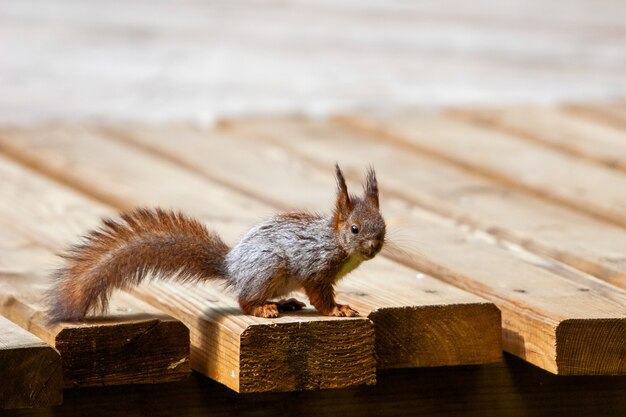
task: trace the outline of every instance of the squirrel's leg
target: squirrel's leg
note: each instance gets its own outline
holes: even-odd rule
[[[333,286],[329,284],[320,284],[318,285],[310,285],[305,287],[305,291],[311,303],[321,314],[325,315],[341,317],[352,317],[357,316],[360,314],[347,305],[337,304],[335,301],[335,295]]]
[[[247,299],[240,297],[238,301],[241,308],[244,314],[251,315],[258,317],[269,318],[274,318],[279,317],[279,310],[277,304],[274,302],[269,302],[254,300]]]

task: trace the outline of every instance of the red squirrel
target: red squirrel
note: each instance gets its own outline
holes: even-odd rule
[[[337,195],[334,210],[326,217],[306,212],[293,212],[280,214],[259,224],[248,231],[236,246],[229,248],[216,233],[209,231],[200,222],[181,213],[159,209],[140,209],[121,215],[121,221],[105,219],[101,227],[88,233],[82,242],[70,248],[62,256],[67,264],[54,273],[54,284],[50,290],[48,315],[51,322],[79,320],[92,311],[105,312],[112,289],[127,289],[140,283],[147,275],[184,281],[220,279],[233,289],[243,313],[259,317],[275,318],[283,311],[301,310],[306,304],[294,299],[270,301],[302,288],[313,306],[323,315],[350,317],[359,315],[350,306],[336,303],[334,287],[337,281],[357,267],[363,261],[371,259],[380,251],[385,241],[385,222],[380,212],[377,179],[373,168],[368,169],[362,198],[349,194],[341,168],[336,164]]]

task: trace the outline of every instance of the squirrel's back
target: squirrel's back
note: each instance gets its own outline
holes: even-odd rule
[[[66,266],[55,272],[53,286],[48,295],[50,299],[49,319],[53,322],[81,318],[91,311],[106,311],[111,291],[116,288],[129,288],[141,282],[147,275],[154,273],[161,277],[175,277],[179,280],[194,280],[204,278],[224,278],[224,261],[229,248],[217,235],[207,230],[200,222],[177,212],[158,209],[138,209],[121,216],[121,221],[105,220],[100,228],[89,233],[81,244],[75,245],[62,255],[66,260]]]
[[[347,254],[335,243],[331,219],[304,212],[296,212],[277,215],[255,226],[246,233],[238,244],[233,247],[226,257],[226,265],[229,284],[238,293],[246,297],[255,297],[263,292],[269,297],[284,295],[292,290],[301,289],[305,283],[323,279],[327,270],[330,279]],[[267,283],[271,283],[272,291],[267,292]]]

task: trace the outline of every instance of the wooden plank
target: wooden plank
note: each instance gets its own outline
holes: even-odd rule
[[[377,333],[376,343],[378,367],[433,366],[491,362],[500,358],[500,314],[491,303],[426,276],[419,282],[415,279],[416,272],[382,260],[376,260],[357,270],[338,287],[340,298],[374,321]],[[252,224],[250,211],[273,212],[271,208],[234,193],[224,198],[222,207],[210,203],[223,193],[219,185],[199,178],[163,161],[106,140],[94,134],[83,137],[84,146],[77,146],[71,140],[73,134],[69,131],[47,129],[45,141],[37,154],[25,153],[16,148],[11,152],[18,158],[38,159],[30,162],[58,177],[64,174],[64,180],[83,188],[91,183],[92,193],[99,193],[98,189],[117,193],[113,200],[133,201],[137,204],[149,203],[169,206],[174,204],[214,224],[213,218],[229,218],[230,229],[218,230],[228,239],[233,241]],[[100,160],[105,153],[116,159],[124,157],[128,162],[124,176],[124,187],[120,187],[115,173],[111,173],[105,162],[94,161],[96,154]],[[318,188],[328,194],[327,205],[334,200],[334,178]],[[289,185],[285,182],[284,195],[303,189],[294,181]],[[152,191],[134,184],[159,183],[159,189]],[[23,134],[19,143],[25,144],[37,135]],[[65,163],[55,166],[47,161],[60,160],[56,155],[64,155]],[[188,197],[180,199],[181,184],[185,184],[189,193]],[[379,283],[383,276],[388,283],[389,289],[381,288]],[[174,186],[169,186],[160,181],[161,176],[167,177]],[[228,169],[237,170],[237,158],[231,158],[233,165]],[[187,205],[186,201],[198,198],[197,202]],[[430,334],[430,338],[422,338],[422,334]],[[250,189],[237,189],[246,193]],[[180,144],[186,148],[190,143]],[[268,184],[273,182],[267,177]]]
[[[61,358],[57,351],[32,334],[21,328],[4,317],[0,316],[0,374],[4,382],[0,385],[0,410],[20,408],[54,406],[62,403],[62,381]],[[5,274],[0,271],[0,277]],[[4,264],[0,268],[4,269]]]
[[[328,183],[327,176],[317,176],[315,170],[310,170],[310,166],[298,159],[292,159],[281,147],[269,141],[263,141],[262,145],[255,145],[254,141],[232,135],[226,136],[220,132],[186,124],[150,125],[121,126],[101,126],[97,128],[107,140],[115,140],[134,147],[183,167],[187,170],[258,200],[268,205],[284,210],[312,207],[327,211],[335,195],[333,182]],[[305,177],[315,180],[311,186],[315,187],[313,193],[298,192],[302,187],[298,182],[298,177]],[[292,202],[285,198],[285,193],[290,194],[297,191],[299,197]],[[180,137],[180,147],[171,140],[173,136]],[[240,177],[254,178],[255,182],[241,181]],[[245,157],[242,157],[242,150],[246,150]],[[321,202],[319,196],[325,196]],[[332,171],[332,163],[328,169]],[[319,207],[323,202],[327,205]]]
[[[393,263],[378,260],[356,271],[349,279],[343,280],[339,288],[340,298],[374,321],[376,332],[376,349],[379,367],[431,366],[482,363],[498,360],[501,354],[500,341],[500,319],[498,310],[490,303],[428,277],[423,277],[422,282],[415,281],[416,272]],[[144,167],[158,160],[94,136],[84,140],[87,145],[81,150],[66,140],[73,135],[60,135],[57,141],[48,136],[46,147],[66,155],[64,149],[71,145],[74,157],[71,163],[74,168],[88,166],[93,168],[95,163],[91,163],[94,153],[100,155],[106,151],[122,153],[135,161],[129,166]],[[177,184],[175,190],[163,185],[158,190],[158,196],[142,196],[140,192],[132,192],[118,198],[139,203],[160,199],[161,204],[174,204],[179,201],[180,184],[188,184],[195,195],[199,194],[210,200],[220,186],[211,182],[201,181],[179,169],[171,169],[161,161],[161,167],[152,172],[164,173]],[[221,212],[220,208],[210,207],[213,216],[222,216],[228,214],[234,218],[246,218],[251,208],[260,207],[259,211],[273,211],[247,198],[248,203],[237,203],[242,197],[234,196],[223,201],[234,203],[227,211]],[[106,190],[116,189],[116,182],[108,175],[106,165],[91,174],[83,172],[81,179],[93,174],[92,183],[101,183]],[[135,172],[128,172],[129,178],[138,183],[151,182],[145,175],[151,171],[137,168]],[[325,183],[325,193],[329,194],[327,206],[334,200],[334,188],[332,179]],[[225,236],[234,241],[250,225],[241,223],[236,233],[226,232]],[[287,196],[301,188],[293,181],[291,187],[282,189]],[[387,288],[380,288],[381,276],[389,283]],[[193,207],[182,203],[181,207],[193,212]],[[80,178],[65,176],[70,183]],[[420,336],[426,333],[432,335],[428,340]],[[252,189],[239,189],[245,193]],[[268,183],[274,183],[267,176]],[[62,171],[72,173],[67,168]],[[233,226],[237,220],[231,220]]]
[[[196,285],[192,288],[166,283],[150,283],[133,292],[143,299],[163,309],[188,324],[191,332],[192,352],[192,368],[241,393],[257,392],[311,390],[375,384],[374,333],[373,327],[369,320],[349,318],[343,320],[317,315],[310,311],[284,315],[276,319],[265,319],[242,315],[235,299],[215,285]]]
[[[514,245],[506,245],[481,232],[466,230],[449,221],[393,198],[386,197],[384,210],[391,224],[413,237],[405,249],[406,253],[390,252],[391,257],[432,275],[491,300],[501,309],[503,317],[503,337],[504,349],[554,373],[565,374],[625,374],[626,368],[622,355],[626,345],[626,340],[621,336],[626,330],[626,292],[551,260],[533,255]],[[336,140],[336,135],[324,135],[307,124],[299,132],[295,127],[290,130],[271,122],[248,125],[247,133],[265,137],[272,136],[275,143],[283,145],[288,158],[307,158],[323,167],[345,155],[346,174],[353,179],[360,175],[358,167],[366,160],[379,162],[385,155],[380,148],[363,144],[360,148],[367,153],[349,153],[355,147]],[[403,161],[388,159],[404,169],[410,175]],[[306,185],[304,189],[310,193],[315,187]],[[232,123],[231,129],[239,124]]]
[[[564,110],[579,117],[596,121],[622,130],[626,130],[626,110],[623,103],[608,103],[588,105],[584,104],[571,104],[562,106]]]
[[[542,144],[572,155],[593,161],[606,166],[626,172],[626,132],[615,128],[578,117],[555,107],[537,106],[519,106],[517,107],[504,107],[475,110],[471,109],[455,109],[447,113],[453,117],[457,117],[488,128],[494,128],[532,142]]]
[[[355,385],[375,383],[374,330],[372,323],[365,318],[343,319],[323,317],[306,312],[286,316],[276,321],[241,315],[234,299],[217,284],[207,284],[205,288],[155,284],[135,289],[133,294],[176,316],[189,327],[191,334],[191,367],[240,392],[280,391],[327,388],[340,388]],[[7,179],[0,188],[0,198],[13,203],[11,208],[0,208],[1,221],[13,221],[36,239],[52,248],[58,248],[69,240],[76,240],[75,230],[92,225],[97,219],[72,214],[94,212],[96,208],[108,214],[112,212],[70,190],[37,176],[2,158],[0,168],[3,178]],[[55,209],[51,211],[46,203],[53,203]],[[94,156],[105,158],[104,154],[96,152]]]
[[[527,142],[505,133],[484,129],[448,118],[422,114],[404,114],[390,117],[362,116],[336,118],[338,123],[357,132],[386,140],[410,151],[420,152],[518,188],[576,209],[626,228],[626,194],[617,191],[626,189],[626,177],[607,168],[574,159],[568,155]]]
[[[46,275],[50,266],[56,263],[55,256],[33,240],[24,237],[4,227],[0,229],[0,305],[0,313],[55,347],[61,353],[64,387],[171,382],[187,378],[190,374],[188,331],[184,325],[134,297],[122,293],[113,297],[109,315],[75,324],[65,323],[49,325],[44,314],[43,298],[48,286]],[[3,204],[2,221],[19,222],[21,218],[5,211]],[[12,169],[2,164],[3,185],[16,179],[11,175],[5,175]],[[13,199],[5,193],[6,187],[2,187],[2,201]],[[6,208],[12,211],[19,208],[15,204],[12,209]]]

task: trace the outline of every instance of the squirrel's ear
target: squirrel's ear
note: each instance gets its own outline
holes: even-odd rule
[[[373,167],[370,166],[367,172],[366,182],[365,187],[365,199],[375,206],[378,210],[379,206],[379,194],[377,181],[375,172]]]
[[[338,164],[335,165],[337,185],[336,215],[343,219],[347,218],[351,212],[353,208],[352,202],[348,193],[346,182],[342,172]]]

